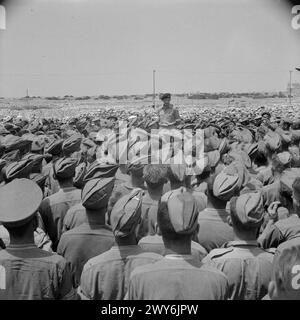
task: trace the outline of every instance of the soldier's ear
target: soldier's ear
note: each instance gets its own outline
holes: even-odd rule
[[[231,216],[228,216],[227,219],[227,223],[232,227],[233,226]]]
[[[38,226],[38,218],[37,214],[35,214],[32,221],[34,230],[36,230],[36,229]]]
[[[271,300],[277,300],[278,298],[278,294],[275,282],[273,281],[272,280],[269,284],[268,289],[268,294]]]

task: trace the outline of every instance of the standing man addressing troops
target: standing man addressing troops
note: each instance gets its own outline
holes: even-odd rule
[[[177,108],[174,108],[173,104],[170,103],[171,99],[171,95],[170,93],[166,93],[161,95],[160,99],[162,100],[163,104],[161,107],[157,108],[157,110],[159,118],[159,123],[161,127],[163,127],[171,129],[175,128],[175,126],[180,120],[180,116]]]

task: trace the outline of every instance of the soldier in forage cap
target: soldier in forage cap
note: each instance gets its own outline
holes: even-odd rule
[[[81,191],[73,186],[73,178],[75,174],[75,170],[77,162],[77,160],[73,158],[62,158],[53,163],[53,170],[55,177],[59,183],[60,187],[59,191],[47,197],[42,201],[39,211],[42,217],[46,230],[49,235],[53,244],[52,248],[55,252],[61,235],[63,227],[63,220],[69,208],[75,205],[81,201]]]
[[[204,210],[200,212],[198,217],[199,227],[197,241],[209,252],[213,249],[221,247],[226,242],[233,240],[233,229],[228,223],[228,217],[229,215],[226,209],[227,202],[229,201],[232,196],[237,195],[243,182],[244,173],[246,169],[241,165],[236,165],[236,163],[232,163],[226,168],[219,172],[219,167],[213,168],[209,171],[204,171],[201,176],[202,180],[207,183],[207,206]]]
[[[104,178],[92,179],[86,183],[82,191],[81,197],[82,205],[85,209],[86,221],[77,227],[64,233],[63,233],[58,245],[57,253],[64,257],[70,262],[74,287],[78,287],[82,270],[85,263],[90,259],[110,249],[114,243],[114,237],[110,227],[106,225],[105,220],[107,211],[108,201],[114,185],[114,177]]]
[[[279,182],[280,184],[280,188],[278,201],[272,202],[270,206],[272,205],[272,210],[269,215],[269,220],[258,240],[263,248],[278,248],[279,251],[290,245],[298,244],[300,233],[300,178],[299,176],[300,172],[297,167],[284,171]],[[286,206],[289,210],[287,216],[280,220],[278,208],[283,200],[283,194],[287,194],[287,200],[291,203]]]
[[[229,280],[230,292],[230,299],[237,300],[258,300],[263,298],[267,292],[272,270],[273,254],[260,248],[257,239],[260,227],[263,221],[264,215],[264,208],[262,196],[260,192],[249,192],[233,198],[230,201],[230,219],[229,223],[232,225],[234,232],[234,241],[227,242],[221,248],[212,250],[204,259],[203,262],[216,268],[225,273]]]
[[[47,252],[38,248],[34,242],[34,232],[36,225],[36,213],[42,200],[42,192],[36,183],[30,180],[22,178],[23,179],[17,179],[0,188],[0,221],[9,232],[10,239],[10,243],[5,249],[0,251],[0,299],[16,300],[71,299],[76,299],[77,295],[72,285],[69,267],[65,259],[58,255]]]
[[[197,219],[199,211],[198,203],[191,193],[182,190],[181,192],[172,192],[163,196],[161,202],[158,212],[158,223],[166,250],[166,254],[164,258],[154,263],[136,268],[131,274],[127,298],[130,300],[181,300],[185,299],[192,300],[218,300],[227,299],[228,293],[228,281],[226,277],[223,273],[212,267],[206,267],[196,258],[191,254],[191,248],[192,236],[198,225]]]
[[[168,128],[175,128],[175,126],[180,120],[180,116],[177,108],[173,108],[175,107],[170,103],[171,99],[171,95],[170,93],[166,93],[161,95],[160,99],[162,100],[163,104],[162,106],[157,109],[157,110],[159,116],[159,120],[160,126]]]
[[[110,222],[115,239],[115,245],[109,250],[89,260],[85,265],[83,269],[80,282],[80,286],[77,291],[83,299],[96,300],[120,300],[124,299],[127,290],[130,273],[135,267],[154,262],[162,258],[160,255],[153,253],[144,253],[142,249],[137,245],[136,233],[136,229],[140,221],[143,190],[136,188],[122,198],[114,205],[110,218]]]

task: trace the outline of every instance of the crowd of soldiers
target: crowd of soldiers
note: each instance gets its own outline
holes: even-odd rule
[[[300,122],[290,111],[285,118],[276,111],[257,108],[251,113],[233,109],[181,115],[170,103],[170,94],[164,94],[162,107],[147,115],[114,111],[68,118],[39,118],[5,117],[0,122],[0,299],[18,299],[169,300],[221,300],[300,299]],[[191,150],[192,163],[145,163],[140,152],[139,135],[150,136],[151,129],[161,129],[165,131],[189,129],[194,133],[200,128],[203,135],[203,155]],[[121,162],[119,153],[113,155],[111,133],[116,145],[125,139],[117,130],[119,119],[125,120],[128,127],[126,139],[126,162]],[[171,138],[168,154],[171,160],[180,150]],[[159,137],[159,149],[165,149],[163,138]],[[191,165],[198,170],[189,171]],[[203,161],[199,167],[199,156]]]

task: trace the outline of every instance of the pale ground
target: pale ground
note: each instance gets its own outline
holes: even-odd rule
[[[62,100],[30,99],[12,99],[0,99],[0,118],[7,115],[18,116],[16,115],[27,116],[34,114],[40,117],[52,117],[77,116],[83,113],[93,112],[105,109],[125,109],[139,112],[142,111],[150,112],[154,109],[150,108],[153,103],[152,99],[136,100],[132,99],[122,100],[113,99],[107,100],[98,100],[94,99],[84,100],[76,100],[72,99]],[[300,116],[300,97],[293,99],[293,108],[290,108],[286,98],[251,99],[247,98],[234,99],[204,100],[193,100],[185,98],[173,97],[172,103],[179,108],[180,113],[184,113],[196,110],[200,112],[205,112],[205,109],[216,108],[222,110],[226,109],[229,105],[235,107],[239,107],[242,109],[247,109],[251,107],[255,108],[260,106],[264,106],[268,109],[276,108],[284,116],[288,110],[293,110],[294,116]],[[156,104],[161,104],[161,101],[156,100]]]

